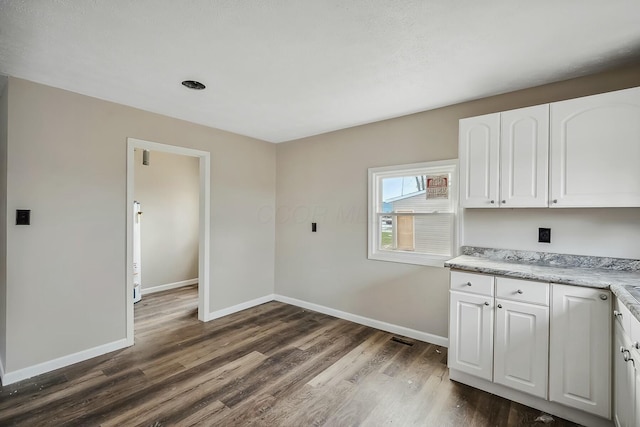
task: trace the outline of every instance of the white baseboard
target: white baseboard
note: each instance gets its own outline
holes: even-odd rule
[[[5,374],[3,361],[0,358],[0,380],[2,380],[2,384],[4,385],[4,382]]]
[[[271,294],[245,302],[229,307],[205,314],[204,320],[205,322],[229,315],[252,307],[269,302],[274,300],[274,296],[275,295]]]
[[[356,323],[385,331],[441,346],[448,347],[448,338],[423,332],[409,328],[361,316],[320,305],[276,294],[274,300],[293,305],[336,317]]]
[[[163,291],[177,288],[190,285],[197,284],[199,281],[199,278],[192,279],[161,285],[148,288],[141,288],[141,294],[144,295]]]
[[[2,385],[4,386],[45,373],[86,360],[117,350],[127,347],[127,339],[123,339],[95,347],[62,357],[11,372],[2,372]]]

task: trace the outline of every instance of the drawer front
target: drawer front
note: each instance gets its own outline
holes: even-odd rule
[[[549,283],[501,277],[496,277],[496,297],[503,299],[524,302],[546,306],[549,305]]]
[[[452,271],[450,281],[450,289],[456,291],[461,291],[490,296],[494,296],[494,277],[489,275]]]
[[[631,333],[631,321],[632,315],[628,309],[618,298],[614,298],[613,305],[613,316],[615,320],[619,323],[626,334],[630,337]]]

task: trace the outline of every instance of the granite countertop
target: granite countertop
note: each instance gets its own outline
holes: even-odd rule
[[[547,282],[596,288],[601,289],[610,289],[640,322],[640,260],[571,255],[537,252],[482,248],[465,246],[462,249],[462,255],[445,262],[445,266],[453,269]]]

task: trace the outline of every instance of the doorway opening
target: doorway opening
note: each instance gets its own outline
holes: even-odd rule
[[[140,154],[143,150],[198,158],[199,169],[198,206],[198,319],[202,321],[208,318],[209,308],[209,286],[210,258],[209,254],[210,206],[210,153],[208,152],[136,139],[127,138],[127,190],[126,265],[126,333],[127,345],[134,345],[134,255],[134,226],[137,216],[132,214],[135,200],[135,173],[136,149]]]

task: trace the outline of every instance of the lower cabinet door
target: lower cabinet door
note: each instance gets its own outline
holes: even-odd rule
[[[635,384],[633,388],[634,395],[633,402],[633,410],[632,408],[634,423],[630,425],[636,426],[640,426],[640,352],[632,351],[633,362],[634,380]]]
[[[614,382],[614,422],[616,427],[632,427],[637,426],[634,421],[635,380],[636,382],[634,363],[630,357],[630,344],[618,322],[615,321],[613,362]]]
[[[450,328],[448,358],[448,367],[454,369],[492,381],[493,351],[493,323],[494,307],[493,297],[461,292],[450,291]]]
[[[552,300],[550,330],[549,399],[611,420],[611,296],[610,291],[576,286],[552,284]]]
[[[546,399],[547,395],[547,387],[549,323],[549,307],[506,300],[496,299],[496,311],[494,362],[494,382],[498,383],[523,392]]]

